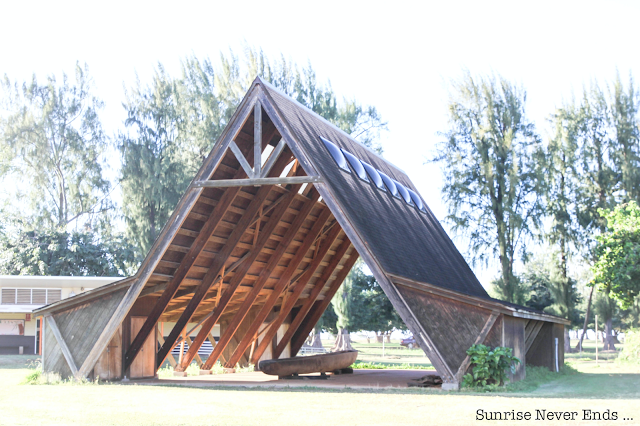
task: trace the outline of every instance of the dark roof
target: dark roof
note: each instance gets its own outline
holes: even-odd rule
[[[379,189],[371,182],[366,182],[358,178],[356,174],[341,170],[328,152],[320,138],[324,137],[339,147],[348,151],[417,193],[417,189],[403,171],[361,144],[318,115],[297,103],[266,83],[264,87],[289,125],[294,135],[329,186],[349,219],[386,272],[474,296],[488,298],[488,295],[431,210],[422,211]]]

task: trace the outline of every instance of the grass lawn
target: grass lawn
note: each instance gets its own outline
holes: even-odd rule
[[[490,393],[452,392],[411,388],[403,390],[322,390],[314,388],[274,390],[238,388],[201,388],[107,384],[20,385],[29,371],[27,364],[34,356],[0,356],[0,425],[284,425],[364,425],[415,424],[461,425],[468,424],[524,424],[528,422],[513,422],[475,421],[476,410],[497,411],[530,411],[536,416],[536,409],[579,412],[576,421],[536,422],[542,424],[594,425],[607,423],[582,420],[583,409],[618,412],[619,419],[615,424],[640,424],[640,365],[622,365],[610,360],[595,366],[595,361],[575,359],[574,366],[580,373],[560,376],[539,386],[529,382],[517,390]],[[629,417],[635,420],[621,420]]]

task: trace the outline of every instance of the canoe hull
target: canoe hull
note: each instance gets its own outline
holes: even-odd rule
[[[305,374],[330,372],[347,368],[354,363],[357,357],[358,351],[341,351],[326,354],[260,361],[257,368],[264,373],[269,375],[284,376],[289,376],[297,374]]]

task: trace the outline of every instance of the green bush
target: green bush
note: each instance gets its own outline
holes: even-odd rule
[[[466,351],[470,357],[472,372],[465,375],[463,381],[463,387],[482,388],[489,386],[503,386],[507,377],[506,370],[510,369],[511,373],[515,374],[515,365],[521,361],[512,355],[512,349],[507,347],[497,347],[493,349],[487,346],[481,345],[474,345]]]
[[[624,347],[622,351],[619,356],[619,359],[625,361],[640,362],[640,329],[632,329],[625,332]]]

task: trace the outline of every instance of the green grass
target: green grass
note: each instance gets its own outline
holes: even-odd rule
[[[597,366],[594,361],[574,361],[570,364],[576,371],[555,374],[541,370],[528,369],[525,381],[489,393],[467,392],[446,392],[439,390],[414,388],[393,390],[385,389],[346,389],[292,388],[275,389],[253,388],[205,388],[161,385],[151,386],[102,382],[82,385],[67,382],[62,385],[20,385],[33,370],[27,364],[35,359],[27,356],[0,356],[0,425],[272,425],[321,425],[334,424],[357,425],[420,424],[456,425],[476,424],[475,415],[477,408],[492,411],[520,410],[533,411],[537,409],[577,411],[584,409],[617,411],[621,417],[632,417],[635,421],[617,421],[618,425],[637,424],[640,417],[640,366],[604,361]],[[577,425],[597,423],[586,421],[578,421],[565,424]]]

